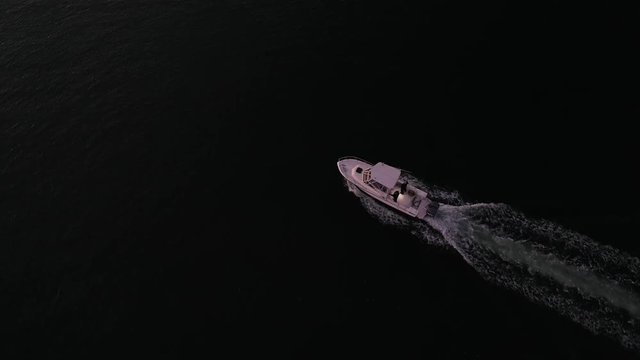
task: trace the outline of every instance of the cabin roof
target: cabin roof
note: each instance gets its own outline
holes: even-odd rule
[[[373,180],[383,185],[388,188],[391,188],[395,186],[400,176],[401,170],[397,168],[392,167],[381,162],[379,162],[372,167],[371,172]]]

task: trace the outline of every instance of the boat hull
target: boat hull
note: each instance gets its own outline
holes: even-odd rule
[[[370,163],[357,158],[343,158],[337,163],[340,173],[347,182],[350,189],[354,189],[380,203],[386,207],[404,215],[420,219],[434,216],[440,204],[428,198],[425,190],[416,187],[407,183],[401,186],[406,181],[399,181],[389,190],[383,192],[365,183],[362,178],[362,171],[358,172],[359,168],[365,169],[373,167]]]
[[[363,195],[374,200],[378,203],[382,205],[386,208],[391,210],[398,214],[400,214],[406,216],[415,217],[414,215],[394,206],[392,206],[386,202],[382,201],[376,197],[371,195],[361,188],[361,187],[354,183],[347,180],[346,180],[350,185],[355,187],[359,193]]]

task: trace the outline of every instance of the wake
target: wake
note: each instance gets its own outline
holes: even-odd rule
[[[640,273],[640,260],[608,246],[599,244],[587,237],[547,221],[529,219],[523,214],[503,204],[469,204],[464,202],[458,194],[424,184],[411,177],[411,181],[428,190],[435,201],[443,203],[435,217],[429,218],[426,223],[401,216],[366,196],[358,196],[368,212],[383,223],[400,227],[417,236],[429,244],[454,248],[483,278],[518,292],[533,301],[553,309],[577,322],[596,334],[605,334],[617,340],[627,348],[640,352]]]

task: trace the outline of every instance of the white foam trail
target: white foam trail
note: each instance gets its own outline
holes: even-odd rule
[[[383,223],[403,228],[418,236],[430,244],[452,247],[486,279],[514,290],[533,301],[543,304],[576,321],[595,333],[602,333],[618,340],[626,347],[640,352],[640,277],[640,260],[608,246],[601,245],[585,236],[569,230],[547,221],[531,219],[503,204],[466,204],[457,193],[431,187],[412,178],[418,184],[443,203],[435,217],[421,222],[402,216],[364,195],[360,198],[366,210]]]

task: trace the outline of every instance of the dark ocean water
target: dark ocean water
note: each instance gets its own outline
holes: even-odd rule
[[[638,58],[633,48],[639,32],[633,9],[601,5],[538,3],[518,5],[503,3],[341,1],[7,0],[0,3],[0,323],[2,352],[27,355],[112,354],[256,354],[300,357],[495,358],[632,358],[636,356],[606,337],[594,335],[565,318],[485,281],[454,252],[428,246],[371,219],[343,186],[335,165],[338,156],[351,155],[400,166],[431,183],[459,191],[468,201],[505,202],[531,216],[550,220],[639,257],[637,172]]]

